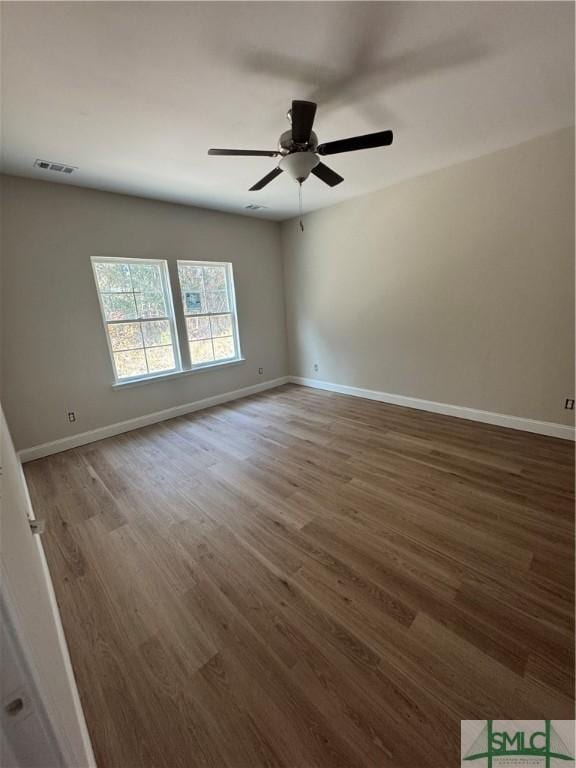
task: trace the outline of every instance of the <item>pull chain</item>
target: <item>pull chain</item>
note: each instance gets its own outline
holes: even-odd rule
[[[302,201],[302,182],[298,180],[299,188],[299,225],[302,232],[304,232],[303,218]]]

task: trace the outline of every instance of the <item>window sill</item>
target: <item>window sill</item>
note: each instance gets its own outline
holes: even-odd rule
[[[244,357],[226,361],[213,363],[195,367],[191,369],[173,372],[137,379],[132,379],[125,381],[116,382],[112,384],[112,389],[122,389],[154,382],[167,380],[189,375],[236,365],[246,362]]]

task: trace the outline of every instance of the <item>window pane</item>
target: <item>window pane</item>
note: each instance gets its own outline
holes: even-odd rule
[[[159,264],[137,264],[135,265],[130,265],[130,271],[132,279],[133,290],[137,292],[162,292],[162,284]]]
[[[202,267],[183,264],[179,263],[178,267],[180,283],[183,290],[202,291],[203,289],[203,280]]]
[[[187,317],[186,322],[189,341],[204,339],[209,339],[211,335],[210,320],[208,317]]]
[[[227,292],[225,291],[206,291],[206,301],[207,311],[211,313],[229,312],[230,308],[229,306]]]
[[[211,291],[226,290],[226,271],[225,267],[219,266],[213,267],[204,267],[204,282],[206,291]]]
[[[212,335],[213,337],[230,336],[232,335],[232,322],[231,315],[217,315],[210,318]]]
[[[144,350],[134,350],[124,352],[116,352],[114,355],[118,377],[123,378],[148,374]]]
[[[212,343],[209,339],[204,341],[194,341],[189,344],[192,364],[196,364],[214,361]]]
[[[108,332],[113,351],[139,348],[143,347],[142,336],[139,323],[124,323],[108,325]]]
[[[138,316],[133,294],[110,293],[106,294],[102,294],[102,301],[106,320],[129,320],[136,319]]]
[[[206,312],[206,305],[205,296],[203,291],[186,291],[182,293],[183,300],[184,312],[186,315],[197,314],[202,314]]]
[[[171,344],[172,341],[171,336],[170,324],[168,320],[158,320],[154,321],[142,322],[142,330],[144,341],[144,346],[149,347],[153,347]]]
[[[178,262],[178,266],[184,312],[186,316],[187,333],[192,367],[220,360],[235,359],[239,353],[236,347],[235,328],[236,320],[233,305],[233,288],[229,264],[193,262]]]
[[[220,360],[230,358],[235,356],[234,343],[233,337],[226,337],[222,338],[216,338],[213,340],[214,356],[215,360]]]
[[[138,308],[139,317],[145,318],[164,317],[167,315],[167,311],[164,299],[162,293],[139,293],[135,295]]]
[[[101,262],[95,264],[95,270],[100,291],[105,292],[128,292],[132,290],[129,268],[127,264]]]
[[[164,346],[162,347],[153,347],[146,350],[146,355],[148,362],[148,368],[151,373],[174,369],[175,365],[174,356],[172,346]]]
[[[93,258],[94,270],[117,379],[145,378],[158,372],[180,370],[180,365],[174,339],[174,319],[166,261],[138,259],[112,260]],[[192,275],[200,284],[203,292],[202,269]]]

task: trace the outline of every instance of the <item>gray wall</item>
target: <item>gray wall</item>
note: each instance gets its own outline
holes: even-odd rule
[[[493,154],[442,170],[306,216],[304,235],[299,230],[295,219],[282,226],[290,369],[293,375],[551,422],[571,424],[571,412],[564,410],[564,399],[574,394],[574,130],[567,129]]]
[[[16,445],[20,449],[290,374],[550,422],[571,424],[571,413],[563,409],[564,398],[574,394],[574,167],[573,130],[568,129],[305,216],[306,232],[301,234],[295,221],[279,224],[200,209],[12,177],[3,177],[2,399]],[[240,331],[245,364],[115,390],[90,264],[91,255],[176,259],[229,260],[234,264]],[[286,315],[291,367],[286,364]],[[75,425],[66,420],[69,409],[78,413]]]
[[[5,176],[2,180],[2,328],[2,401],[17,450],[283,376],[287,371],[281,257],[278,224],[245,217],[102,192]],[[217,260],[233,262],[242,352],[246,359],[245,363],[122,389],[112,389],[113,375],[101,319],[90,261],[92,255],[167,259],[171,266],[179,259]],[[68,423],[67,411],[76,411],[76,424]],[[258,375],[258,367],[264,367],[264,375]]]

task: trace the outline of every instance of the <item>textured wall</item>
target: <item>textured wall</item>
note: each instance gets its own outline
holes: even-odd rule
[[[2,306],[3,346],[2,400],[17,450],[283,376],[286,372],[286,350],[280,242],[277,223],[126,196],[5,176],[2,180],[2,267],[3,287]],[[240,335],[245,363],[122,389],[112,389],[113,376],[89,258],[94,255],[167,259],[173,265],[178,258],[233,262]],[[76,411],[77,421],[70,425],[66,412]]]
[[[574,133],[567,129],[305,216],[305,234],[301,234],[295,220],[282,224],[282,234],[291,374],[332,382],[557,423],[571,424],[571,412],[564,410],[564,399],[574,394]]]

